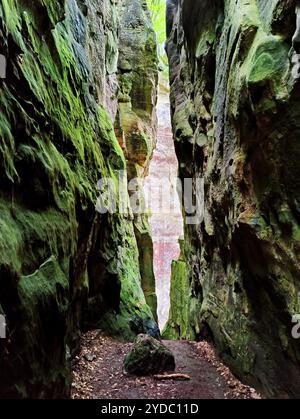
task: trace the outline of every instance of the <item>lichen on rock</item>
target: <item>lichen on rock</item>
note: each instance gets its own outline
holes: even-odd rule
[[[62,398],[70,395],[70,360],[79,348],[81,330],[96,325],[124,339],[134,339],[135,333],[130,328],[130,319],[137,315],[144,319],[153,318],[142,291],[139,254],[132,218],[123,214],[98,214],[95,209],[98,194],[97,183],[101,177],[111,177],[118,183],[118,171],[127,169],[126,158],[116,136],[114,127],[118,106],[118,76],[120,13],[121,2],[87,0],[84,4],[75,0],[39,0],[32,2],[17,0],[2,0],[0,7],[0,50],[7,58],[7,77],[0,80],[0,221],[0,312],[6,315],[8,340],[0,339],[1,397]],[[136,16],[140,26],[147,25],[144,42],[153,42],[152,29],[142,17]],[[155,63],[157,53],[149,48],[148,57]],[[153,97],[155,97],[155,67],[153,66]],[[144,113],[153,107],[152,98]],[[136,89],[142,81],[136,80]]]
[[[128,176],[129,181],[137,179],[143,183],[148,171],[150,161],[156,142],[157,127],[156,110],[158,75],[158,63],[156,37],[146,3],[138,0],[124,0],[120,6],[120,18],[121,24],[119,38],[120,47],[118,63],[119,72],[118,77],[120,88],[118,96],[119,105],[115,125],[118,139],[126,157]],[[155,279],[153,265],[153,246],[144,195],[140,193],[140,209],[144,203],[145,209],[134,215],[134,228],[139,250],[139,258],[142,286],[147,302],[152,311],[154,317],[157,318],[157,300],[155,290]]]
[[[204,219],[201,225],[186,226],[182,258],[187,270],[184,275],[189,283],[188,316],[181,320],[182,327],[188,317],[195,334],[199,336],[205,328],[215,341],[221,355],[235,373],[270,397],[299,397],[300,377],[299,373],[300,355],[299,341],[292,338],[292,317],[299,312],[299,224],[300,180],[299,163],[299,81],[293,75],[293,64],[290,59],[295,53],[296,13],[296,1],[231,0],[219,1],[178,0],[174,5],[168,19],[169,33],[167,48],[170,63],[171,101],[176,150],[180,165],[180,178],[201,176],[205,183],[205,204]],[[175,325],[172,309],[169,326]],[[175,287],[172,300],[176,297]],[[198,303],[195,311],[195,298]]]

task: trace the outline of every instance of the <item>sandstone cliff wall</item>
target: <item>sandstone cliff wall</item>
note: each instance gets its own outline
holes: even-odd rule
[[[101,0],[78,1],[74,0],[38,0],[31,2],[24,0],[2,0],[0,7],[0,51],[7,59],[7,75],[0,83],[0,311],[7,318],[7,339],[0,339],[0,397],[65,397],[69,395],[70,383],[70,357],[78,348],[81,329],[88,327],[101,327],[116,335],[130,339],[135,335],[130,326],[130,318],[137,316],[151,323],[153,318],[141,288],[140,259],[132,215],[96,214],[97,182],[102,177],[112,177],[118,186],[117,172],[126,169],[128,160],[115,135],[114,125],[122,107],[120,103],[120,82],[123,72],[119,51],[137,44],[144,45],[145,65],[151,62],[150,85],[144,85],[144,79],[134,79],[137,93],[127,92],[144,119],[151,122],[156,91],[156,51],[153,45],[154,34],[149,22],[144,1],[136,1],[136,9],[131,24],[140,27],[143,34],[134,32],[128,46],[120,34],[124,34],[123,1]],[[153,139],[151,131],[146,140],[150,151]],[[143,128],[135,134],[142,136]]]
[[[170,64],[171,98],[176,151],[179,160],[181,177],[204,176],[205,184],[204,220],[201,225],[187,226],[181,259],[174,267],[173,293],[182,285],[190,297],[179,300],[174,293],[171,301],[175,301],[167,331],[169,336],[196,338],[206,331],[212,335],[222,356],[236,373],[271,397],[280,396],[299,396],[300,372],[300,341],[292,338],[292,316],[300,313],[300,206],[300,146],[300,87],[293,61],[299,45],[295,11],[298,3],[292,0],[223,0],[176,0],[168,2],[168,42],[167,47]]]

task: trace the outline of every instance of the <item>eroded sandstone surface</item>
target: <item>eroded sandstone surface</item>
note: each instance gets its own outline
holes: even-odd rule
[[[70,395],[70,358],[78,349],[81,329],[99,326],[110,333],[129,340],[136,335],[130,328],[130,319],[135,316],[152,320],[153,315],[143,293],[141,269],[149,269],[149,281],[151,286],[151,256],[145,267],[137,246],[137,224],[129,208],[128,213],[98,214],[95,209],[98,195],[96,184],[101,177],[111,178],[118,186],[118,172],[130,166],[135,147],[141,151],[137,164],[143,169],[152,153],[155,137],[153,110],[156,100],[156,42],[145,1],[77,0],[39,0],[32,2],[20,0],[3,0],[0,6],[0,50],[7,59],[7,75],[0,83],[0,314],[6,317],[8,339],[0,339],[0,397],[62,398]],[[122,121],[124,111],[131,115],[132,127]],[[140,56],[133,53],[132,48],[140,50]],[[120,130],[126,145],[120,139]],[[147,247],[151,253],[151,241]]]
[[[223,358],[237,374],[256,386],[270,397],[299,397],[300,379],[300,341],[292,337],[293,316],[299,313],[300,269],[300,165],[300,109],[299,102],[300,88],[297,67],[298,31],[295,11],[299,3],[293,0],[223,0],[174,0],[168,2],[168,38],[167,48],[170,65],[172,119],[181,177],[203,176],[205,184],[204,218],[202,223],[185,227],[185,240],[180,261],[174,264],[172,284],[174,303],[168,328],[168,337],[194,337],[206,332],[212,336]],[[185,289],[186,297],[177,291]]]

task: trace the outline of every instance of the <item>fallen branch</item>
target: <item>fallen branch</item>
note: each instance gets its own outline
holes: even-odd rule
[[[183,381],[187,381],[191,380],[191,377],[189,375],[185,374],[173,373],[175,374],[168,374],[154,375],[153,378],[160,381],[165,380],[174,380]]]

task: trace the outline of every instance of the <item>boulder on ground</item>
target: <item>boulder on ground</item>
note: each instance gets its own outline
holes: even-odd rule
[[[124,368],[127,373],[140,376],[161,373],[167,371],[175,371],[175,361],[174,356],[168,348],[160,342],[152,337],[147,335],[142,334],[136,337],[133,348],[130,353],[125,356],[124,363]]]

